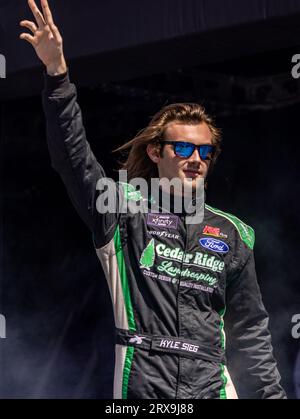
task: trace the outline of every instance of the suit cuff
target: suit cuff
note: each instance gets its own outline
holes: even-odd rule
[[[68,87],[69,87],[70,83],[69,73],[68,71],[65,73],[53,76],[48,75],[45,71],[44,74],[45,91],[49,94],[55,93],[55,95],[59,95],[61,93],[65,92]]]

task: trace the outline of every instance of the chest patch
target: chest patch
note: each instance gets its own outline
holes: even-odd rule
[[[219,253],[225,254],[229,252],[229,247],[225,242],[211,238],[201,238],[199,241],[200,245],[204,248],[208,250],[210,250],[214,252]]]
[[[179,220],[177,216],[169,214],[159,214],[149,213],[147,216],[147,224],[153,227],[165,228],[172,229],[177,229],[178,225],[178,220]]]

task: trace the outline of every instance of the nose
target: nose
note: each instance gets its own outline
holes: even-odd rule
[[[190,156],[189,161],[197,162],[201,162],[200,152],[199,151],[196,147],[192,155]]]

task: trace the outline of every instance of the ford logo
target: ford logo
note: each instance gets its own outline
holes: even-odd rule
[[[218,240],[210,238],[203,238],[199,240],[200,245],[205,248],[214,252],[226,254],[224,253],[228,253],[229,249],[229,247],[225,242]]]

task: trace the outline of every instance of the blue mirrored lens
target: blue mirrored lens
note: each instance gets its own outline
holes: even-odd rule
[[[181,157],[185,157],[185,158],[189,157],[193,154],[195,147],[193,144],[190,144],[178,142],[175,146],[175,154]]]
[[[202,160],[206,160],[209,156],[209,154],[212,154],[214,149],[214,147],[209,145],[203,145],[199,147],[200,152],[200,156]]]

